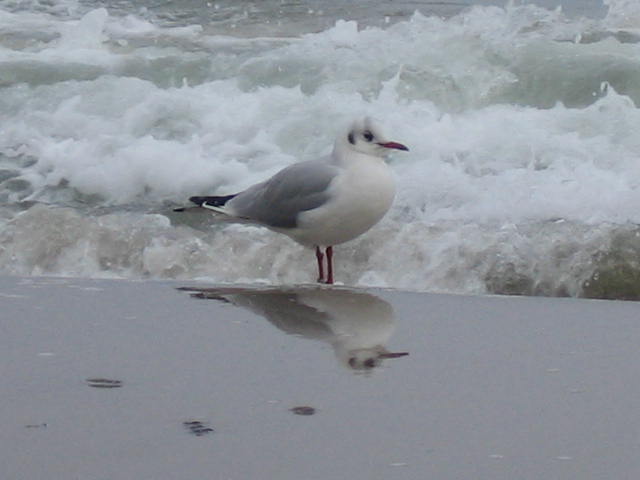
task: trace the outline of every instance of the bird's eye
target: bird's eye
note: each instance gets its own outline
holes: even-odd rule
[[[367,130],[363,132],[363,136],[364,138],[367,142],[371,142],[372,141],[374,137],[372,133],[368,130]]]

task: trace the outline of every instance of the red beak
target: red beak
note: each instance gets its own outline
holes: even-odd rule
[[[384,143],[379,143],[380,146],[387,148],[401,150],[405,151],[409,151],[409,150],[405,145],[395,142],[388,142]]]

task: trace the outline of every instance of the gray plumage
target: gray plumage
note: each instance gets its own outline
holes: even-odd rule
[[[329,185],[339,172],[337,167],[323,159],[302,162],[291,165],[264,182],[257,184],[238,194],[224,204],[225,208],[233,212],[237,216],[247,218],[273,228],[296,228],[299,213],[321,207],[329,198],[327,191]]]

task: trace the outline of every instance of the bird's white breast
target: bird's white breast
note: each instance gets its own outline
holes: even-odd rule
[[[366,155],[353,155],[343,166],[341,172],[332,182],[328,190],[331,199],[320,207],[300,214],[298,219],[299,227],[286,233],[302,244],[311,246],[315,245],[326,246],[341,244],[358,237],[380,221],[389,209],[395,195],[395,183],[392,171],[383,159]]]

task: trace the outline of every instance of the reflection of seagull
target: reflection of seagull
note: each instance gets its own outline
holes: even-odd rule
[[[406,352],[396,353],[389,352],[385,347],[394,329],[393,308],[385,301],[371,294],[339,289],[335,290],[298,288],[289,290],[273,289],[213,288],[209,289],[183,288],[196,298],[212,299],[226,302],[246,308],[270,321],[275,326],[289,334],[325,341],[332,345],[336,355],[343,364],[358,370],[369,370],[379,365],[386,358],[395,358],[408,355]]]
[[[315,248],[318,266],[318,282],[333,284],[333,246],[352,240],[364,233],[381,220],[391,206],[395,192],[393,176],[383,157],[391,150],[409,150],[404,145],[387,140],[369,118],[353,123],[350,129],[337,138],[332,155],[325,158],[297,163],[287,167],[266,181],[255,185],[239,193],[223,196],[194,196],[189,199],[197,205],[238,219],[251,221],[287,235],[302,245]],[[326,255],[326,273],[323,265]]]

